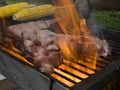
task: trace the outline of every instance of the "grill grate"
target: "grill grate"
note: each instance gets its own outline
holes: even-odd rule
[[[62,65],[61,65],[57,68],[55,68],[54,73],[52,75],[53,77],[59,80],[63,83],[67,85],[69,87],[71,87],[80,82],[86,78],[87,78],[91,75],[95,73],[97,71],[107,66],[111,61],[99,58],[97,61],[97,67],[98,68],[94,69],[90,67],[89,66],[90,63],[86,63],[86,66],[84,63],[86,62],[83,62],[81,59],[81,62],[77,63],[79,62],[68,61],[70,60],[64,60]],[[70,63],[69,65],[67,64]],[[64,79],[66,80],[63,80]]]
[[[78,62],[78,61],[63,60],[63,63],[61,65],[54,69],[54,71],[51,75],[52,79],[56,81],[57,81],[63,85],[68,88],[70,88],[74,86],[78,83],[82,82],[85,79],[96,73],[98,71],[106,67],[114,60],[115,60],[116,57],[117,59],[120,54],[120,45],[119,40],[120,42],[120,33],[113,32],[109,31],[103,30],[103,32],[105,35],[105,37],[108,41],[112,49],[112,55],[107,58],[102,58],[104,57],[98,58],[96,66],[96,69],[95,69],[91,67],[90,68],[91,64],[92,63],[86,62],[85,62],[82,60]],[[32,66],[34,65],[30,63],[23,57],[21,52],[11,44],[8,44],[10,38],[8,38],[8,41],[4,42],[5,43],[1,42],[0,41],[0,46],[1,50],[2,50],[14,56],[15,57],[20,58],[18,59],[22,60]]]

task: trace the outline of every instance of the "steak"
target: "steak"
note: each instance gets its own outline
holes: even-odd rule
[[[7,30],[7,34],[9,31],[9,34],[12,34],[10,36],[16,39],[20,39],[21,37],[21,33],[25,31],[29,31],[28,32],[32,30],[39,30],[48,29],[51,25],[55,23],[57,21],[54,19],[49,19],[47,20],[43,20],[33,21],[25,23],[23,23],[15,25],[9,26]]]
[[[50,31],[46,30],[33,30],[29,31],[30,32],[26,31],[22,32],[22,36],[21,39],[23,40],[23,44],[24,50],[23,52],[27,54],[27,57],[32,58],[33,62],[41,71],[41,72],[45,72],[49,73],[53,72],[53,70],[54,68],[62,63],[62,57],[61,52],[58,45],[56,44],[57,38],[56,34]]]
[[[28,60],[29,60],[36,65],[35,66],[39,68],[41,72],[50,73],[52,73],[55,67],[56,67],[62,63],[62,58],[69,59],[77,59],[90,58],[91,56],[95,57],[100,56],[107,56],[107,55],[109,52],[109,50],[107,42],[105,40],[101,40],[98,38],[91,36],[88,35],[86,36],[81,35],[79,36],[70,35],[60,34],[55,33],[49,30],[48,29],[51,24],[56,21],[52,20],[54,21],[39,21],[33,22],[23,23],[16,25],[10,26],[7,30],[7,31],[11,37],[15,39],[17,44],[16,44],[23,53]],[[50,22],[50,24],[43,23],[45,24],[42,26],[38,25],[41,23],[42,24],[43,22]],[[46,27],[44,26],[45,25],[46,25]]]

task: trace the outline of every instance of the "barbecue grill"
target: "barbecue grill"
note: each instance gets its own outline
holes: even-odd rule
[[[97,66],[96,69],[95,69],[91,67],[91,63],[82,61],[82,60],[78,62],[77,61],[69,60],[63,60],[63,63],[59,66],[55,68],[53,73],[50,75],[49,75],[42,73],[44,75],[50,78],[50,90],[56,85],[60,86],[60,90],[67,90],[65,89],[72,90],[98,90],[98,88],[101,89],[106,86],[110,82],[116,78],[114,77],[119,77],[118,73],[119,73],[120,62],[119,58],[120,54],[120,42],[119,44],[120,39],[120,37],[119,39],[120,33],[118,32],[114,32],[110,30],[105,30],[107,29],[101,28],[102,31],[105,36],[106,40],[108,41],[112,51],[111,55],[105,58],[103,57],[98,58],[96,66]],[[20,51],[13,45],[9,44],[9,37],[5,37],[7,38],[7,41],[2,41],[2,38],[1,41],[0,46],[1,50],[19,59],[19,61],[21,61],[25,62],[40,73],[41,73],[38,69],[34,68],[32,63],[29,63],[24,57]],[[2,35],[3,31],[2,33],[1,31],[1,37]]]
[[[63,60],[63,63],[59,66],[55,68],[53,73],[51,75],[40,72],[37,68],[34,68],[34,65],[26,60],[19,49],[14,46],[14,39],[13,41],[10,37],[6,36],[4,31],[5,27],[4,25],[8,25],[14,22],[8,22],[8,24],[0,25],[0,30],[1,28],[0,35],[0,50],[6,54],[11,55],[9,56],[15,60],[19,60],[19,62],[23,62],[26,66],[29,66],[36,70],[36,71],[40,73],[41,77],[45,77],[46,79],[44,80],[49,80],[50,86],[49,85],[49,90],[87,90],[95,90],[102,89],[116,79],[116,77],[120,77],[120,39],[120,32],[114,32],[110,30],[106,30],[105,28],[101,28],[101,30],[103,33],[110,46],[112,51],[111,53],[112,54],[107,57],[100,57],[97,59],[96,68],[92,68],[91,65],[92,64],[88,61],[85,62],[82,60],[78,62],[79,61],[69,60]],[[117,88],[118,90],[120,89],[118,86]],[[35,90],[31,88],[30,88],[30,90]],[[16,21],[15,23],[17,23]],[[4,27],[1,27],[2,26]]]

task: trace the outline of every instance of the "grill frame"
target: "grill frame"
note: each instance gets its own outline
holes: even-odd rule
[[[99,88],[99,90],[103,89],[103,87],[113,80],[117,77],[118,77],[118,72],[120,75],[120,59],[116,59],[118,60],[114,61],[106,67],[101,70],[97,72],[93,75],[92,75],[86,79],[85,79],[81,82],[73,87],[72,90],[98,90]]]
[[[95,72],[95,74],[91,75],[87,78],[82,80],[81,82],[76,84],[76,85],[72,87],[68,87],[63,83],[62,83],[58,80],[54,78],[49,75],[43,73],[43,75],[45,75],[50,78],[50,89],[48,90],[52,90],[53,86],[54,81],[55,82],[58,82],[59,83],[65,87],[66,87],[72,90],[96,90],[101,89],[116,77],[118,77],[118,75],[116,74],[120,73],[120,57],[116,57],[118,55],[114,55],[116,56],[111,58],[114,58],[115,59],[114,61],[109,64],[109,65],[102,69]],[[111,42],[109,38],[108,38],[109,36],[106,37],[106,33],[110,32],[108,30],[105,34],[105,31],[104,34],[106,38],[108,41],[109,42],[111,43],[112,41]],[[117,33],[113,33],[114,32],[110,33],[110,36],[113,34],[111,33],[115,34]],[[41,73],[38,69],[34,68],[36,70],[40,72]],[[103,30],[105,29],[103,28],[102,28]],[[2,36],[5,37],[5,35]],[[119,42],[120,40],[120,39],[118,40]],[[119,53],[118,56],[119,55],[120,55]],[[120,36],[120,33],[119,34]],[[114,44],[114,41],[113,42]]]

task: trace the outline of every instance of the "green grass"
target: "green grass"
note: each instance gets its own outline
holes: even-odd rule
[[[43,0],[6,0],[4,1],[8,4],[12,4],[22,2],[29,2],[27,3],[38,5],[45,4],[45,1]]]
[[[106,27],[115,28],[120,29],[120,11],[115,11],[111,10],[107,11],[103,10],[96,10],[94,11],[94,15],[96,19],[96,21],[97,23]]]

